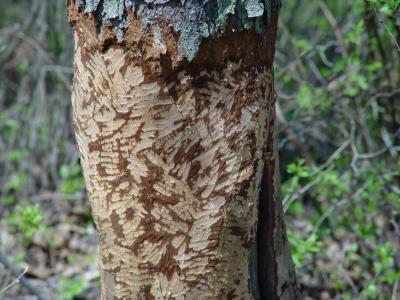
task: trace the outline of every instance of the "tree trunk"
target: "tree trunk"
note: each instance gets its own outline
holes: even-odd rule
[[[69,0],[69,18],[75,33],[74,81],[72,99],[76,136],[93,215],[100,237],[100,262],[102,299],[296,299],[297,292],[292,265],[283,223],[278,184],[276,149],[274,139],[274,118],[273,61],[278,5],[275,1],[241,0],[177,1]]]

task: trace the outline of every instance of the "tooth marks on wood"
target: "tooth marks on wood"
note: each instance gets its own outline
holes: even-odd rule
[[[90,37],[78,26],[76,37],[73,107],[77,139],[94,218],[101,237],[100,262],[104,282],[103,295],[112,295],[116,299],[143,297],[158,299],[164,296],[177,299],[192,298],[201,295],[201,299],[228,296],[240,298],[250,298],[248,263],[250,247],[254,238],[257,216],[258,189],[263,165],[262,155],[266,139],[268,101],[271,97],[271,71],[265,66],[256,75],[255,68],[247,67],[243,69],[243,61],[230,62],[222,69],[205,69],[200,76],[207,78],[205,85],[193,85],[198,77],[181,70],[169,85],[176,85],[175,95],[170,95],[161,74],[154,76],[161,67],[161,60],[152,60],[147,67],[157,71],[146,72],[131,50],[113,46],[104,51],[91,49]]]
[[[255,240],[258,209],[258,190],[264,165],[263,154],[271,122],[272,102],[272,81],[271,60],[266,54],[272,46],[259,37],[255,31],[226,33],[222,36],[205,41],[199,53],[191,63],[178,60],[176,35],[170,27],[157,28],[133,26],[137,20],[133,14],[129,15],[125,44],[116,44],[111,35],[100,37],[97,32],[95,20],[72,5],[70,9],[70,19],[74,26],[76,42],[74,67],[73,110],[77,140],[95,222],[100,234],[100,266],[103,282],[103,299],[180,299],[251,298],[249,267],[250,250]],[[165,49],[154,42],[154,34],[158,29]]]

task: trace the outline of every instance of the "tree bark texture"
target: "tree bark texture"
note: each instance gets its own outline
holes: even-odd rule
[[[100,236],[99,260],[103,299],[296,299],[296,288],[293,269],[282,220],[282,209],[277,195],[276,152],[274,145],[274,121],[273,58],[276,30],[277,8],[273,4],[271,21],[263,36],[253,29],[235,31],[229,18],[225,31],[202,41],[195,56],[190,61],[179,54],[179,35],[167,21],[160,19],[153,25],[145,25],[135,12],[127,11],[123,37],[119,40],[110,23],[100,24],[94,13],[85,12],[77,2],[69,0],[69,17],[75,33],[74,79],[72,100],[75,132],[94,220]]]

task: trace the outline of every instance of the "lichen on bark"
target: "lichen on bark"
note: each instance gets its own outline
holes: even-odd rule
[[[82,7],[86,13],[91,13],[95,14],[100,30],[103,28],[103,24],[111,25],[116,36],[119,42],[123,41],[124,36],[123,32],[127,25],[127,15],[128,11],[134,12],[142,21],[144,26],[151,26],[161,19],[167,21],[179,35],[179,41],[178,46],[180,59],[187,58],[190,62],[196,55],[203,39],[224,32],[231,17],[233,30],[240,31],[254,28],[261,33],[265,30],[271,15],[271,1],[275,1],[277,6],[280,7],[280,0],[76,0],[76,3]]]

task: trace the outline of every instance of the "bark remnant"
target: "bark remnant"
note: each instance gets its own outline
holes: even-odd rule
[[[280,0],[187,0],[183,1],[171,0],[76,0],[76,4],[80,7],[87,13],[93,13],[96,17],[97,26],[101,29],[105,26],[111,26],[119,42],[122,42],[124,38],[124,32],[129,22],[127,18],[129,13],[133,13],[139,17],[145,27],[152,26],[161,21],[167,21],[178,34],[179,38],[178,44],[180,59],[186,58],[190,61],[195,57],[199,49],[202,40],[209,37],[213,37],[226,30],[229,18],[232,17],[233,28],[237,31],[241,31],[253,28],[260,33],[265,33],[268,22],[271,20],[271,10],[273,6],[280,7]]]

